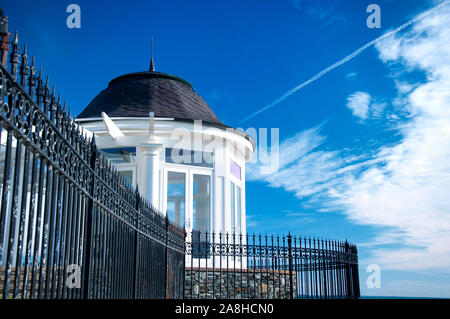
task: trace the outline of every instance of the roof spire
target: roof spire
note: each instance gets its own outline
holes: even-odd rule
[[[153,37],[151,37],[151,58],[149,71],[151,72],[155,72],[155,69],[153,57]]]

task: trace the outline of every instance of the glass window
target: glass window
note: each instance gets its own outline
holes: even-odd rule
[[[241,233],[241,189],[238,185],[236,188],[236,222],[237,220],[236,227],[236,231],[237,233]]]
[[[205,152],[189,150],[172,148],[165,148],[165,159],[166,163],[172,163],[176,164],[187,165],[212,168],[213,166],[213,152]]]
[[[221,223],[221,230],[223,233],[226,228],[225,209],[225,196],[224,191],[225,193],[225,188],[224,177],[219,176],[217,180],[216,191],[216,206],[218,210],[218,212],[214,214],[214,217],[219,219]],[[215,223],[216,226],[219,223]]]
[[[236,220],[235,216],[236,212],[235,200],[236,196],[235,191],[235,184],[232,182],[230,182],[230,217],[231,229],[231,233],[236,233],[236,227],[235,229],[236,224]]]
[[[180,227],[184,227],[185,215],[185,193],[186,177],[185,173],[176,172],[172,172],[168,171],[167,198],[167,213],[170,220]]]
[[[210,230],[210,176],[206,175],[202,175],[194,174],[193,177],[193,231],[209,232]]]
[[[136,148],[128,147],[130,148],[115,148],[101,149],[102,153],[114,164],[133,163],[135,163],[136,157]]]
[[[232,233],[238,234],[242,232],[241,225],[241,211],[242,213],[241,204],[241,188],[234,183],[230,181],[230,211],[231,229]]]

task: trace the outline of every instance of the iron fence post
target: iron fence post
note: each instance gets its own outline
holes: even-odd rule
[[[345,277],[347,289],[347,295],[348,299],[352,299],[352,289],[351,272],[349,256],[349,245],[347,241],[347,239],[344,246],[345,252],[345,258],[344,256],[345,262],[345,271],[346,273]]]
[[[183,238],[184,242],[183,249],[183,265],[182,272],[183,270],[182,281],[182,298],[184,299],[188,298],[186,296],[185,286],[186,282],[186,272],[187,274],[186,267],[186,244],[187,234],[185,226],[183,226]]]
[[[88,202],[87,217],[86,234],[86,238],[85,245],[86,249],[84,258],[85,268],[83,276],[83,299],[89,299],[91,291],[91,285],[90,281],[91,273],[91,254],[93,231],[94,206],[95,188],[95,173],[97,153],[97,149],[95,143],[95,135],[91,142],[90,149],[91,153],[90,162],[90,166],[92,174],[90,185],[90,196]]]
[[[289,288],[290,299],[293,299],[293,280],[292,261],[292,237],[289,232],[289,235],[287,236],[288,240],[288,252],[289,256],[288,260],[289,266],[289,274],[290,290]]]
[[[355,264],[353,265],[353,269],[352,274],[353,272],[353,276],[354,290],[355,288],[354,294],[355,298],[360,298],[360,288],[359,281],[358,256],[357,248],[358,247],[354,246],[352,247],[355,255]]]
[[[169,229],[169,220],[166,214],[165,219],[165,235],[166,239],[165,244],[165,260],[164,264],[165,270],[164,272],[165,276],[165,299],[168,299],[169,295],[168,287],[169,283],[168,284],[169,277],[168,279],[169,263],[168,245]]]
[[[138,189],[138,187],[136,187],[136,214],[135,227],[136,227],[134,239],[134,263],[133,286],[133,298],[136,299],[138,295],[138,289],[139,283],[138,283],[139,261],[139,236],[138,232],[139,228],[139,224],[140,204],[140,197]]]

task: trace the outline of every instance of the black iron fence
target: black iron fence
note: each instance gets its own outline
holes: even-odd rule
[[[237,299],[246,298],[255,299],[288,298],[292,299],[305,298],[359,298],[360,294],[359,284],[357,250],[356,246],[345,242],[292,236],[254,235],[236,235],[193,232],[186,243],[186,265],[185,298],[204,299]]]
[[[20,55],[17,32],[13,39],[8,72],[6,62],[6,54],[9,49],[9,36],[4,27],[5,19],[1,13],[2,64],[0,62],[0,129],[1,135],[0,168],[0,298],[175,298],[183,296],[184,264],[184,232],[172,225],[122,179],[96,147],[94,138],[88,138],[66,111],[54,89],[50,91],[48,77],[45,83],[41,72],[37,76],[34,57],[30,66],[26,48]]]

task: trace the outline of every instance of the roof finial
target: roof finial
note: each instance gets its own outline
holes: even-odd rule
[[[151,58],[149,71],[151,72],[155,72],[155,69],[153,57],[153,35],[151,38]]]

